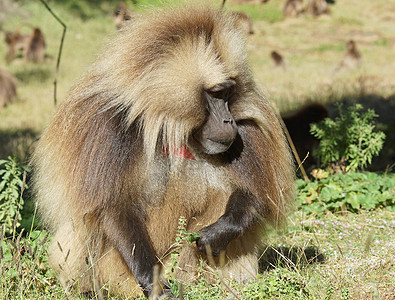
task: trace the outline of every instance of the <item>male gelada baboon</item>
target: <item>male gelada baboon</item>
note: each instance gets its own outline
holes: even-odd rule
[[[224,276],[241,280],[255,277],[258,268],[255,247],[259,243],[264,225],[271,221],[275,223],[283,218],[287,202],[293,195],[293,165],[281,127],[268,102],[258,90],[251,76],[244,48],[245,36],[233,14],[202,6],[190,6],[153,11],[132,20],[130,25],[123,29],[100,58],[74,87],[43,134],[34,154],[35,186],[40,212],[54,234],[50,253],[52,266],[58,271],[61,282],[66,286],[76,284],[85,292],[107,284],[109,293],[137,294],[143,292],[148,296],[153,294],[153,268],[160,262],[166,264],[170,248],[175,239],[179,219],[182,215],[187,221],[186,230],[199,232],[200,238],[194,243],[183,247],[180,255],[178,277],[186,280],[192,278],[198,269],[199,257],[205,257],[207,245],[215,257],[225,250],[226,260],[222,268]],[[171,294],[166,287],[161,293]]]
[[[4,107],[6,104],[11,102],[15,99],[16,95],[16,79],[10,74],[1,68],[0,69],[0,108]]]

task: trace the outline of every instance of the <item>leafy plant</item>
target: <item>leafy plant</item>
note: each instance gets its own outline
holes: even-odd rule
[[[47,267],[48,256],[47,252],[48,244],[48,232],[36,230],[30,231],[26,237],[23,236],[23,228],[19,235],[14,238],[5,238],[0,240],[0,268],[1,272],[0,281],[0,299],[28,299],[35,298],[32,294],[47,295],[62,291],[59,283],[57,283],[55,272]]]
[[[175,273],[178,266],[178,260],[183,246],[186,242],[189,244],[197,240],[201,236],[196,232],[188,232],[186,228],[187,224],[187,220],[184,216],[180,216],[178,223],[177,232],[175,242],[171,247],[170,260],[170,267],[165,271],[169,280],[171,286],[171,290],[173,294],[178,295],[179,293],[179,285],[175,277]]]
[[[328,165],[332,164],[348,171],[353,171],[364,168],[372,162],[372,157],[378,155],[383,146],[385,135],[382,131],[376,131],[374,120],[377,116],[374,111],[370,109],[363,113],[361,112],[363,108],[359,103],[354,106],[350,106],[345,112],[339,105],[339,116],[334,120],[328,118],[316,124],[311,125],[311,134],[320,140],[319,146],[315,153],[321,160],[324,165]]]
[[[392,210],[395,205],[395,174],[380,175],[370,172],[355,172],[331,174],[323,172],[319,172],[320,176],[313,181],[307,182],[301,179],[297,180],[298,194],[297,198],[300,208],[309,213],[314,213],[321,215],[328,211],[332,212],[343,211],[357,212],[362,209],[366,210],[370,210],[382,207],[387,207]]]
[[[25,166],[20,165],[15,158],[8,157],[8,160],[0,160],[0,165],[5,166],[0,171],[0,223],[4,228],[4,233],[13,233],[18,226],[21,219],[20,212],[23,209],[24,201],[22,197],[24,190],[29,187],[25,184],[26,173],[30,170]]]

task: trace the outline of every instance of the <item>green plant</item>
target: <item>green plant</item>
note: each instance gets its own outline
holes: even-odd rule
[[[339,105],[339,116],[334,120],[328,118],[316,124],[311,124],[311,133],[320,140],[319,146],[315,153],[321,160],[324,165],[336,165],[341,167],[345,167],[345,171],[354,171],[365,167],[372,162],[372,157],[378,155],[383,146],[385,135],[383,132],[375,130],[374,118],[378,116],[370,109],[363,113],[361,112],[363,108],[361,104],[357,104],[349,107],[345,112]]]
[[[382,207],[387,207],[392,210],[395,205],[395,174],[380,175],[370,172],[350,172],[346,174],[340,173],[330,175],[323,173],[313,181],[307,182],[301,179],[297,180],[298,192],[297,200],[300,208],[309,213],[314,213],[321,215],[328,211],[332,212],[343,211],[357,212],[362,209],[366,210],[370,210]]]
[[[23,195],[24,190],[28,188],[25,182],[26,174],[29,170],[26,166],[21,165],[15,158],[8,157],[8,160],[0,160],[0,165],[5,166],[0,171],[0,223],[4,228],[5,234],[14,233],[16,228],[20,225],[19,222],[21,219],[20,211],[22,210],[24,204]]]
[[[47,267],[48,256],[47,252],[48,244],[48,233],[44,231],[34,230],[30,231],[25,238],[23,235],[23,229],[18,236],[13,238],[9,237],[0,240],[0,268],[1,272],[0,281],[0,299],[29,299],[34,298],[34,294],[48,295],[52,293],[58,293],[62,290],[59,283],[56,280],[55,272]]]
[[[187,224],[187,220],[184,216],[180,216],[178,223],[177,232],[175,242],[171,247],[170,260],[170,267],[166,271],[169,281],[171,285],[171,290],[174,295],[179,295],[179,285],[175,277],[175,273],[178,266],[178,259],[182,250],[182,248],[185,242],[189,244],[197,240],[200,235],[196,232],[188,232],[186,229]]]

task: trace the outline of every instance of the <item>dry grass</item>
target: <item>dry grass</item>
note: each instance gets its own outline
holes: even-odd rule
[[[286,245],[290,247],[302,247],[315,246],[325,257],[325,264],[316,264],[309,268],[298,267],[302,273],[311,298],[316,299],[395,299],[395,265],[394,261],[395,245],[393,238],[395,234],[394,212],[380,210],[375,212],[363,212],[359,214],[335,215],[329,214],[318,219],[304,216],[300,211],[290,220],[293,225],[289,226],[285,234],[270,241],[274,245]]]
[[[340,89],[344,89],[344,83],[352,83],[362,76],[371,78],[374,82],[375,91],[383,95],[393,95],[395,91],[395,60],[393,55],[395,48],[395,29],[389,12],[395,10],[395,4],[380,0],[363,2],[355,0],[349,0],[332,6],[332,12],[330,16],[324,15],[318,18],[313,18],[309,16],[302,16],[298,18],[289,18],[279,22],[269,23],[263,20],[254,21],[258,34],[250,36],[249,43],[252,65],[259,82],[266,87],[274,100],[285,98],[293,102],[298,98],[312,94],[322,94],[323,88]],[[363,65],[361,70],[333,72],[344,55],[345,42],[350,39],[355,40],[363,56]],[[285,56],[289,69],[285,72],[275,72],[268,53],[273,50],[278,50]],[[280,9],[283,1],[273,1]]]

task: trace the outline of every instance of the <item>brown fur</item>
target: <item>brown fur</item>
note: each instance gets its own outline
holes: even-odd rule
[[[356,45],[355,41],[353,40],[348,40],[346,44],[346,52],[343,59],[342,60],[337,68],[337,70],[343,68],[347,68],[352,69],[358,67],[362,64],[362,56]]]
[[[286,69],[286,65],[283,57],[280,53],[276,51],[272,51],[271,53],[271,57],[273,62],[276,67],[279,67],[285,70]]]
[[[14,32],[6,32],[5,35],[5,41],[8,45],[8,49],[6,54],[6,58],[7,62],[10,62],[15,59],[16,56],[19,51],[23,51],[26,47],[27,44],[30,37],[29,35],[23,35],[19,33],[19,29],[18,29]]]
[[[33,32],[28,41],[27,46],[24,51],[24,58],[27,62],[40,63],[44,61],[46,44],[45,41],[44,37],[40,29],[39,28],[35,28],[34,27]]]
[[[15,100],[16,94],[16,79],[10,74],[4,70],[0,68],[0,108],[4,107],[6,104],[11,102]]]
[[[304,163],[304,167],[308,168],[316,164],[316,162],[312,155],[313,148],[318,145],[318,141],[310,132],[310,124],[319,122],[328,117],[328,110],[323,104],[317,103],[312,103],[305,106],[290,114],[282,116],[286,126],[294,144],[297,152],[299,156],[302,161],[308,156]]]
[[[304,9],[303,6],[303,0],[287,0],[284,5],[283,12],[285,17],[293,17],[297,16],[301,13],[302,13]]]
[[[121,29],[125,24],[125,21],[128,21],[132,19],[132,13],[128,7],[124,2],[119,2],[115,10],[114,9],[113,19],[117,29]]]
[[[130,295],[139,295],[141,291],[130,270],[105,233],[116,227],[120,219],[129,221],[136,214],[142,215],[155,253],[165,265],[169,257],[165,255],[174,241],[179,217],[184,216],[187,220],[187,230],[196,231],[216,221],[224,212],[230,195],[239,187],[259,198],[260,214],[265,219],[231,242],[226,249],[226,265],[222,268],[226,277],[244,280],[255,277],[258,268],[255,250],[265,224],[271,222],[275,224],[284,218],[288,201],[293,197],[293,170],[291,158],[279,123],[268,102],[255,85],[247,65],[243,34],[232,14],[197,6],[154,11],[133,19],[132,24],[123,29],[100,58],[75,86],[43,134],[34,154],[35,186],[39,208],[45,221],[54,234],[50,255],[52,267],[56,269],[63,284],[67,286],[78,280],[76,284],[84,291],[92,290],[92,283],[99,287],[107,283],[111,293],[124,292]],[[230,111],[239,125],[239,139],[231,152],[223,155],[209,155],[201,152],[191,137],[192,132],[205,122],[206,112],[201,96],[202,89],[208,89],[228,78],[234,78],[237,84],[236,99],[230,103]],[[195,244],[184,245],[180,258],[179,278],[190,281],[197,274],[199,255]],[[176,158],[172,155],[182,145],[187,145],[196,160]],[[162,145],[168,145],[170,156],[162,156]],[[107,220],[109,211],[114,211],[118,218]]]

